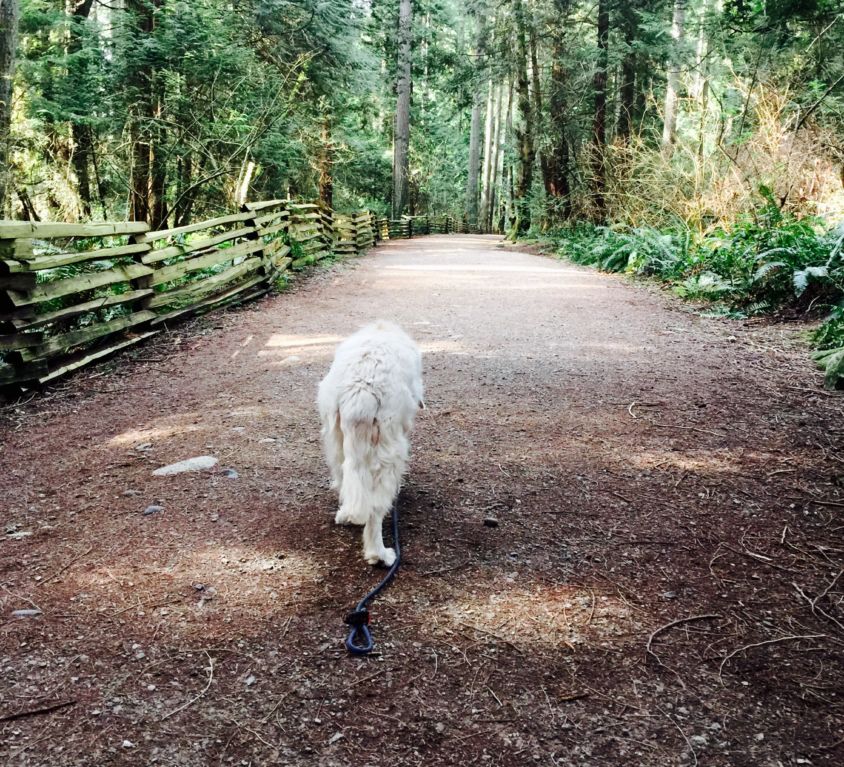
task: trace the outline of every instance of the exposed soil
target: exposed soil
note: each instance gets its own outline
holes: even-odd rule
[[[2,412],[0,518],[6,529],[0,550],[0,756],[8,765],[753,765],[840,765],[844,760],[844,486],[844,397],[822,391],[798,327],[706,318],[656,290],[500,246],[494,237],[451,236],[390,243],[365,258],[318,272],[287,293],[171,329],[144,346]],[[400,500],[404,563],[397,580],[372,608],[376,654],[361,660],[344,652],[342,617],[381,575],[362,561],[359,531],[333,526],[334,504],[319,446],[314,394],[339,339],[376,316],[396,320],[417,338],[424,351],[428,409],[417,419],[413,459]],[[152,469],[199,454],[219,457],[218,468],[199,473],[153,478]],[[42,615],[13,618],[12,611],[38,608]]]

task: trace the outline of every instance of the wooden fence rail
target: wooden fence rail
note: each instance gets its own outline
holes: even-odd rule
[[[302,268],[333,255],[359,255],[379,240],[456,230],[455,218],[405,217],[399,221],[379,220],[367,211],[342,216],[317,203],[270,200],[246,204],[239,212],[173,229],[154,231],[141,222],[70,224],[0,221],[0,387],[42,384],[156,334],[163,324],[199,312],[253,299],[268,292],[286,270]]]

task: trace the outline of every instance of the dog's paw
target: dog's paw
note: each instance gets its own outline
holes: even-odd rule
[[[389,567],[393,565],[396,559],[396,555],[394,549],[390,548],[385,548],[379,553],[365,553],[364,557],[367,563],[371,565],[376,565],[381,561],[385,566]]]
[[[366,524],[367,519],[362,517],[362,515],[349,510],[345,507],[340,507],[335,516],[335,523],[338,525],[351,525],[362,526]]]
[[[345,525],[352,525],[363,526],[367,523],[369,516],[366,510],[351,508],[347,505],[342,505],[337,512],[335,518],[336,524]]]
[[[381,559],[388,568],[393,565],[396,559],[396,554],[394,548],[385,548],[381,555]]]

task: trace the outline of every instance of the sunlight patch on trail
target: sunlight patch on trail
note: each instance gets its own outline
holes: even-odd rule
[[[272,334],[264,345],[264,348],[258,351],[256,357],[266,359],[272,359],[276,365],[289,365],[303,361],[328,358],[333,355],[335,347],[343,340],[343,336],[335,335],[303,336],[294,335]]]
[[[164,440],[172,437],[202,430],[204,427],[199,424],[200,414],[195,412],[190,412],[162,418],[153,425],[127,431],[115,436],[107,443],[109,447],[116,448],[132,447],[144,443]]]
[[[73,579],[77,592],[70,600],[71,608],[85,610],[90,605],[96,605],[99,612],[139,627],[144,624],[151,628],[163,620],[184,638],[227,633],[233,624],[246,622],[258,624],[266,617],[274,615],[292,601],[302,599],[302,590],[320,583],[325,565],[302,553],[285,551],[274,554],[256,551],[247,547],[214,543],[195,548],[137,549],[131,555],[74,575]]]
[[[303,349],[313,347],[322,347],[328,345],[335,345],[339,343],[343,340],[343,336],[335,335],[317,335],[313,336],[305,335],[294,335],[274,334],[269,337],[265,344],[265,347],[291,350],[294,349]]]
[[[696,452],[692,451],[646,450],[626,452],[623,457],[623,463],[639,469],[655,469],[662,468],[675,469],[704,474],[710,473],[725,474],[739,474],[742,469],[734,452],[728,450],[718,451],[709,449]]]
[[[457,629],[476,630],[517,645],[541,645],[550,648],[575,650],[578,645],[603,646],[614,645],[640,628],[631,608],[620,598],[581,587],[539,585],[531,589],[514,587],[490,594],[472,595],[451,602],[442,608],[439,614]]]
[[[574,271],[561,268],[534,266],[498,265],[480,263],[474,264],[468,263],[456,264],[401,264],[385,265],[379,268],[385,271],[420,272],[461,272],[494,273],[540,274],[544,276],[571,277]]]

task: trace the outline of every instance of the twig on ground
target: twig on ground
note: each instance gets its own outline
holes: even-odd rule
[[[470,563],[471,559],[467,558],[466,560],[456,565],[436,569],[419,573],[419,577],[427,577],[461,569]]]
[[[701,614],[678,619],[659,627],[650,634],[646,646],[646,654],[653,657],[659,665],[663,665],[659,660],[658,656],[651,649],[653,642],[657,636],[675,626],[697,621],[722,618],[721,614]]]
[[[818,597],[817,596],[813,602],[813,605],[819,600],[826,596],[835,585],[841,576],[844,575],[844,569],[841,569],[835,576],[830,583]]]
[[[557,700],[560,702],[569,702],[582,699],[590,697],[588,692],[577,692],[566,695],[558,697]]]
[[[591,607],[590,612],[588,617],[582,626],[589,626],[591,623],[595,613],[597,600],[594,591],[590,588],[591,603]]]
[[[206,657],[208,657],[209,663],[209,674],[207,683],[204,689],[199,694],[182,705],[161,717],[160,722],[164,721],[186,709],[203,697],[210,687],[213,681],[214,663],[214,659],[205,651]]]
[[[746,549],[736,549],[723,542],[721,543],[725,548],[734,553],[746,556],[767,566],[784,572],[791,573],[797,572],[795,570],[781,566],[773,562],[770,557],[752,552]]]
[[[145,601],[137,601],[139,602],[127,606],[113,613],[107,617],[114,618],[133,609],[139,609],[152,607],[153,609],[171,604],[179,596],[175,595],[168,595],[159,595]],[[168,597],[164,602],[157,601],[163,597]]]
[[[650,634],[646,646],[646,659],[652,656],[658,666],[664,668],[674,674],[683,689],[687,689],[684,683],[678,672],[662,663],[660,659],[652,649],[652,644],[657,636],[673,627],[697,621],[715,619],[719,619],[723,616],[719,614],[702,614],[675,620],[669,623],[659,627]]]
[[[375,673],[361,679],[355,681],[350,684],[349,687],[353,687],[370,681],[376,678],[385,672],[385,668],[375,672]]]
[[[236,727],[249,733],[256,738],[269,747],[274,750],[278,750],[279,746],[278,745],[267,740],[254,730],[240,723],[233,718],[229,721],[236,726]]]
[[[272,716],[284,701],[291,693],[289,691],[281,696],[269,713],[260,721],[263,723],[267,723]]]
[[[823,396],[828,397],[841,397],[840,393],[826,391],[821,389],[813,389],[806,387],[788,386],[783,387],[792,390],[806,392],[811,394]]]
[[[492,689],[492,688],[487,685],[486,684],[486,688],[489,693],[490,693],[497,703],[498,703],[499,707],[503,707],[504,704],[501,701],[496,694]]]
[[[38,585],[43,585],[55,579],[82,558],[88,555],[93,550],[93,546],[90,546],[83,552],[74,557],[69,561],[58,569],[55,573],[44,579],[39,582]]]
[[[654,426],[662,428],[672,428],[684,430],[689,430],[712,435],[721,438],[728,436],[722,433],[696,427],[679,425],[680,424],[670,424],[658,422],[646,419],[647,422]]]
[[[819,500],[813,498],[807,500],[807,503],[813,503],[817,505],[827,506],[840,507],[844,508],[844,502],[827,501]]]
[[[718,675],[722,685],[724,685],[722,677],[723,668],[728,661],[736,655],[749,649],[787,641],[794,641],[808,639],[813,639],[826,638],[826,634],[806,634],[804,635],[791,635],[763,641],[742,646],[731,652],[722,660],[719,668]]]
[[[687,745],[691,753],[693,760],[693,767],[696,767],[698,763],[698,759],[695,750],[686,734],[675,720],[666,712],[658,706],[654,707],[669,720],[680,733]]]
[[[839,577],[844,571],[840,571],[835,577],[832,582],[823,593],[812,599],[811,599],[797,583],[792,582],[792,586],[796,589],[798,595],[808,603],[813,614],[817,616],[818,612],[822,616],[836,625],[840,629],[844,632],[844,625],[840,621],[817,605],[817,602],[825,596]]]
[[[5,722],[12,721],[28,717],[50,713],[63,708],[76,704],[76,699],[62,702],[0,716],[0,722]]]
[[[32,600],[24,596],[18,595],[13,592],[7,587],[3,584],[2,588],[8,595],[14,599],[19,599],[24,601],[30,604],[34,609],[39,610],[42,614],[43,612],[42,608]]]

